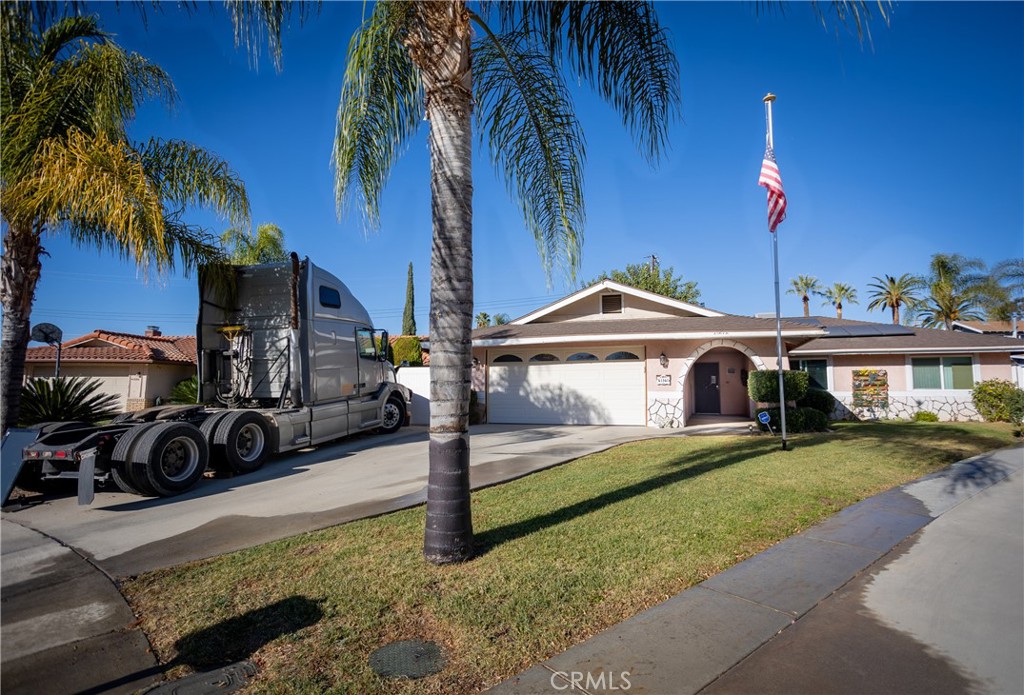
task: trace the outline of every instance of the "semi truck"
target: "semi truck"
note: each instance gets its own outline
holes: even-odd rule
[[[145,496],[173,496],[193,487],[208,468],[238,474],[256,471],[270,456],[320,444],[359,432],[374,431],[391,434],[408,422],[412,392],[397,382],[393,365],[386,360],[387,333],[376,331],[366,310],[338,277],[293,253],[286,262],[207,269],[199,274],[199,306],[197,326],[197,404],[158,405],[122,415],[102,426],[79,422],[46,423],[35,427],[36,439],[22,449],[21,477],[41,481],[64,478],[78,478],[80,504],[92,502],[94,483],[112,483],[125,492]]]

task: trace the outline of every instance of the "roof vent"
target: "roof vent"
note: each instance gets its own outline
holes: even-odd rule
[[[146,337],[160,337],[162,334],[159,327],[155,325],[150,325],[146,327],[145,334]]]
[[[602,314],[621,314],[623,310],[622,294],[603,294],[601,297],[601,310]]]

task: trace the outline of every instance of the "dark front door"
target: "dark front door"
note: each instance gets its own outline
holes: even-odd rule
[[[719,363],[715,362],[694,364],[694,373],[695,413],[706,414],[721,414],[720,397]]]

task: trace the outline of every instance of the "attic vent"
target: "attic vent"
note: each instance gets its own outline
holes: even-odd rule
[[[601,296],[601,306],[602,314],[621,314],[623,310],[622,298],[622,294],[605,294]]]

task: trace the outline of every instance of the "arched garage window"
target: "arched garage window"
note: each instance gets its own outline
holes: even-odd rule
[[[542,353],[534,355],[530,358],[530,362],[555,362],[559,361],[558,357],[549,353]]]
[[[598,361],[597,356],[591,353],[583,352],[579,352],[571,355],[567,358],[567,361]]]
[[[634,353],[627,351],[618,351],[608,355],[605,359],[607,361],[630,360],[639,360],[640,358]]]
[[[501,363],[520,362],[524,361],[520,357],[510,354],[504,354],[497,357],[492,361],[495,363]]]

